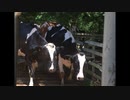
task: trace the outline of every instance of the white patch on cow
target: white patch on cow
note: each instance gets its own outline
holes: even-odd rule
[[[54,57],[54,53],[56,49],[55,45],[53,43],[49,43],[45,45],[49,52],[51,60],[53,62]],[[54,67],[53,63],[52,63],[50,68],[49,69],[49,70],[53,70],[54,68]]]
[[[70,42],[74,43],[75,41],[74,37],[73,37],[71,32],[67,30],[67,32],[65,34],[65,40],[63,41],[65,41],[71,37],[72,39],[72,41]]]
[[[65,27],[63,27],[59,30],[61,30],[65,29]]]
[[[39,29],[40,27],[40,25],[36,24],[33,25],[36,25]]]
[[[55,25],[58,27],[62,25],[60,24]]]
[[[79,72],[77,75],[77,81],[79,77],[80,78],[84,78],[83,72],[83,68],[86,58],[85,60],[85,55],[83,55],[77,54],[80,67]]]
[[[43,23],[41,27],[45,27],[50,25],[46,22],[44,24]]]
[[[29,70],[29,75],[31,71],[29,68],[28,72]],[[29,67],[29,66],[28,65],[28,67]]]
[[[52,26],[49,26],[48,29],[49,32],[52,28]]]
[[[46,38],[47,34],[47,33],[46,31],[44,38]]]
[[[36,33],[34,32],[38,29],[34,28],[33,28],[30,33],[27,34],[27,36],[26,40],[34,33]],[[27,43],[27,42],[28,41],[24,42]]]
[[[33,82],[33,78],[31,76],[30,79],[29,86],[33,86],[34,85]]]
[[[52,35],[50,36],[52,37],[56,34],[58,33],[56,32]]]

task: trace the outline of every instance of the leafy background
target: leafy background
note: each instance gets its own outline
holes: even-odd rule
[[[103,34],[104,17],[104,12],[22,12],[22,15],[19,17],[20,21],[26,22],[37,23],[35,24],[40,24],[40,25],[46,21],[55,21],[59,23],[64,25],[66,28],[71,29],[73,25],[77,27],[77,31],[81,32],[94,33],[99,34]]]

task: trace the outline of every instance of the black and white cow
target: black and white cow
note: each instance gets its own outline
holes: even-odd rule
[[[21,22],[19,23],[19,27],[18,38],[17,36],[18,40],[18,49],[19,47],[18,52],[18,56],[25,57],[26,46],[26,42],[27,34],[29,34],[33,28],[36,29],[38,29],[39,25],[31,23],[25,23]]]
[[[73,38],[72,33],[63,26],[59,24],[49,22],[45,22],[41,27],[40,29],[43,36],[44,37],[46,38],[47,42],[49,42],[54,43],[58,48],[59,46],[58,53],[58,64],[60,73],[61,81],[61,85],[64,85],[64,79],[66,75],[67,72],[68,74],[68,70],[66,73],[64,68],[65,68],[69,69],[69,73],[70,72],[67,77],[68,80],[72,80],[70,79],[75,78],[77,80],[82,80],[84,79],[84,75],[83,70],[85,65],[86,59],[86,57],[84,53],[83,52],[79,52],[76,47],[76,43],[74,37]]]
[[[50,72],[55,72],[56,70],[56,46],[52,43],[48,43],[45,39],[45,38],[40,35],[40,33],[37,28],[33,27],[35,28],[32,28],[31,32],[27,34],[25,41],[24,40],[25,44],[26,44],[24,54],[25,52],[25,60],[27,65],[29,69],[29,73],[30,77],[29,86],[33,86],[34,84],[33,79],[36,68],[40,65],[37,64],[42,63],[43,63],[42,65],[44,68],[45,66],[49,73]],[[21,51],[20,51],[20,52],[24,53]]]

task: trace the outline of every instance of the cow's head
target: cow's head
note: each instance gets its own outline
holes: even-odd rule
[[[54,27],[57,27],[55,26],[59,24],[55,22],[44,22],[39,28],[39,30],[42,36],[45,37],[47,31],[51,30],[53,26]]]
[[[48,30],[49,25],[48,22],[44,22],[39,28],[39,30],[42,36],[45,37],[45,35]]]
[[[84,80],[84,68],[86,65],[86,55],[82,52],[81,52],[77,53],[77,54],[73,56],[72,60],[73,62],[74,74],[74,78],[76,78],[76,80]]]
[[[50,59],[48,68],[49,72],[55,72],[56,70],[57,61],[57,57],[56,46],[52,43],[48,43],[44,46],[47,48],[49,55],[49,57]]]
[[[45,69],[47,68],[48,71],[52,73],[56,71],[57,60],[57,56],[56,47],[53,43],[47,43],[46,45],[37,47],[35,49],[31,50],[32,54],[31,52],[31,61],[35,61],[36,60],[38,62],[43,62],[45,66],[43,67],[47,67]]]

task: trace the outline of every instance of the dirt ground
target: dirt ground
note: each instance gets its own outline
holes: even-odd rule
[[[46,73],[42,71],[39,69],[40,70],[36,70],[34,81],[34,86],[61,86],[60,83],[60,81],[58,71],[57,71],[54,73]],[[28,86],[29,82],[29,77],[28,70],[25,66],[25,63],[23,62],[18,64],[17,63],[15,75],[16,75],[16,86]],[[72,81],[65,80],[65,85],[63,86],[86,86],[86,82],[84,81],[80,81],[70,80]]]

